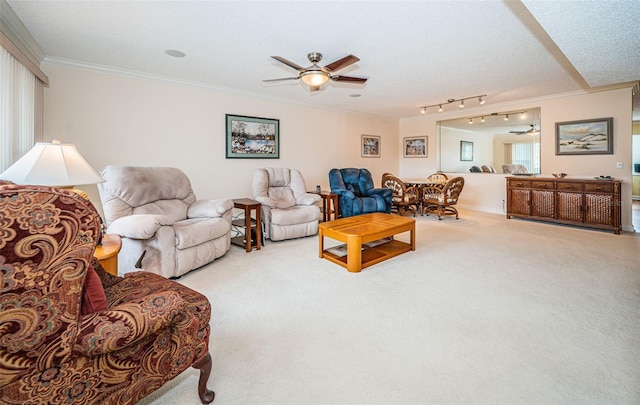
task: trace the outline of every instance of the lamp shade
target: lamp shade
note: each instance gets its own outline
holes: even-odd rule
[[[49,143],[38,142],[34,147],[0,175],[0,179],[12,181],[17,184],[40,185],[62,187],[100,183],[105,181],[88,163],[80,154],[73,144],[62,144],[57,139]]]
[[[329,79],[328,75],[322,71],[318,71],[312,70],[313,71],[302,72],[301,77],[302,81],[306,84],[313,87],[318,87],[326,83]]]

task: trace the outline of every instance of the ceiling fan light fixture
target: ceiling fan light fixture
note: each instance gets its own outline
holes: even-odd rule
[[[301,80],[309,86],[316,87],[321,86],[329,80],[329,75],[321,71],[309,71],[301,74]]]

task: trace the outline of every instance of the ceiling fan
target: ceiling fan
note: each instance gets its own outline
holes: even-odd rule
[[[509,133],[511,133],[519,135],[527,134],[530,135],[536,135],[539,131],[540,130],[536,130],[534,124],[530,124],[530,126],[531,128],[525,131],[509,131]]]
[[[323,67],[317,64],[322,58],[322,54],[317,52],[310,52],[307,56],[312,65],[306,68],[304,68],[280,56],[271,56],[276,60],[300,72],[298,76],[294,77],[262,80],[265,82],[269,82],[289,80],[296,80],[300,79],[309,86],[311,91],[316,91],[330,79],[334,81],[342,82],[361,83],[365,83],[367,78],[354,77],[350,76],[338,75],[332,74],[335,72],[361,60],[352,54],[333,62]]]

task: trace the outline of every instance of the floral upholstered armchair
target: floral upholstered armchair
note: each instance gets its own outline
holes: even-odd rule
[[[203,404],[214,400],[214,393],[206,387],[211,368],[211,357],[208,350],[210,327],[210,305],[206,297],[175,282],[149,272],[132,272],[123,278],[107,274],[93,258],[99,231],[99,217],[92,203],[72,192],[41,186],[22,186],[0,181],[0,404],[134,404],[191,366],[201,370],[198,391]]]

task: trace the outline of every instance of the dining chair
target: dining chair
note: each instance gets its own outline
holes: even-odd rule
[[[448,180],[448,176],[444,173],[438,172],[436,173],[434,173],[428,176],[428,180],[434,182],[444,182]]]
[[[464,185],[464,177],[455,177],[451,179],[442,187],[435,184],[428,184],[423,188],[422,205],[422,211],[428,215],[430,212],[434,212],[438,215],[438,219],[441,220],[443,215],[455,215],[456,219],[458,219],[458,212],[455,206],[457,203]]]
[[[415,216],[417,210],[420,202],[420,195],[418,187],[414,186],[408,186],[400,179],[388,173],[383,176],[382,186],[392,190],[392,211],[396,211],[400,215],[410,211]]]

